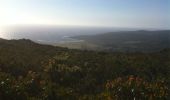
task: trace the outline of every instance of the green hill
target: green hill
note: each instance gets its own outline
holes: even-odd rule
[[[76,50],[57,47],[46,45],[41,45],[25,39],[17,40],[5,40],[1,39],[0,42],[0,99],[3,100],[69,100],[126,100],[124,99],[130,100],[134,99],[139,100],[164,100],[169,99],[169,95],[170,67],[170,49],[165,49],[161,51],[153,53],[111,53],[92,51],[86,51]]]

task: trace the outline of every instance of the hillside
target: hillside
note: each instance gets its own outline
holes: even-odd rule
[[[0,99],[3,100],[65,100],[115,100],[113,99],[122,100],[131,100],[135,98],[137,100],[169,100],[170,76],[170,55],[169,57],[170,51],[169,49],[165,49],[161,51],[153,53],[111,53],[92,51],[87,51],[75,50],[57,47],[46,45],[41,45],[25,39],[17,40],[5,40],[1,39],[0,42]]]
[[[159,51],[166,48],[170,48],[170,32],[169,30],[155,31],[150,31],[141,30],[137,31],[127,31],[113,32],[100,34],[94,35],[80,36],[72,37],[78,39],[83,40],[86,42],[91,43],[97,45],[104,50],[110,51],[114,51],[131,52],[152,52]],[[96,49],[98,49],[97,47]]]

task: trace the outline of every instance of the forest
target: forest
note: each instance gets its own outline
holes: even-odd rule
[[[165,49],[155,52],[146,53],[136,52],[131,53],[127,52],[110,52],[98,51],[80,50],[70,49],[58,47],[47,45],[38,44],[26,39],[14,40],[8,40],[0,39],[0,100],[169,100],[170,98],[170,55],[170,48]]]

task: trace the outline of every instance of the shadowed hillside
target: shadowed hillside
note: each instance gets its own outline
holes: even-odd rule
[[[135,98],[137,100],[168,100],[169,96],[170,66],[169,60],[170,62],[170,49],[165,49],[161,51],[154,53],[111,53],[92,51],[88,51],[74,50],[45,45],[37,44],[29,40],[24,39],[18,40],[5,40],[1,39],[0,42],[0,99],[3,100],[56,100],[98,100],[131,100]]]

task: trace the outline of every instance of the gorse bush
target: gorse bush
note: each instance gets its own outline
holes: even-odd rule
[[[164,80],[161,80],[153,82],[149,82],[139,77],[135,77],[132,75],[130,76],[124,77],[120,77],[106,83],[106,92],[104,92],[105,96],[108,98],[118,100],[164,100],[168,99],[168,93],[169,91],[167,85]]]

